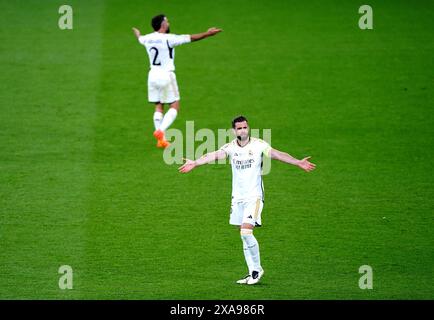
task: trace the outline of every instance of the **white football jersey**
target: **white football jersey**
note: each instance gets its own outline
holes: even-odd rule
[[[264,188],[261,174],[263,155],[270,156],[271,146],[266,142],[260,139],[250,137],[249,143],[243,147],[239,146],[236,139],[220,148],[222,150],[226,153],[229,158],[232,168],[232,201],[242,201],[255,198],[264,199]]]
[[[181,35],[169,34],[154,32],[149,34],[141,36],[138,39],[141,44],[145,47],[148,53],[150,64],[151,69],[156,69],[168,71],[174,71],[175,69],[174,61],[175,55],[175,47],[183,44],[191,42],[190,35]]]

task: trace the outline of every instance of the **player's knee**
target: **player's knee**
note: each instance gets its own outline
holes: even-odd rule
[[[164,108],[162,104],[156,104],[155,106],[155,110],[156,112],[160,112],[162,113],[164,112]]]
[[[253,235],[253,229],[243,228],[240,229],[240,234],[242,238],[248,237],[252,235]]]
[[[179,101],[180,100],[176,101],[171,104],[170,103],[170,108],[172,108],[178,111],[179,113],[180,105]]]
[[[249,229],[253,230],[255,226],[253,224],[245,222],[243,222],[240,227],[240,229]]]

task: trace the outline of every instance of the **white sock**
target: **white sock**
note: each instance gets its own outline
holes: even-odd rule
[[[177,115],[177,110],[173,108],[170,108],[165,114],[160,126],[159,129],[163,131],[167,131],[166,130],[174,121]]]
[[[251,230],[249,231],[251,232],[246,232],[246,229],[241,229],[241,235],[243,242],[243,248],[246,247],[248,254],[245,253],[246,262],[247,262],[249,269],[249,274],[252,274],[252,271],[261,271],[262,269],[260,262],[259,244],[258,243]]]
[[[158,111],[155,111],[154,114],[153,118],[155,130],[159,129],[161,124],[161,122],[163,118],[163,113]]]
[[[245,259],[248,267],[249,273],[251,275],[254,268],[253,261],[251,256],[250,251],[246,242],[242,236],[241,239],[242,237],[243,246],[243,250]]]

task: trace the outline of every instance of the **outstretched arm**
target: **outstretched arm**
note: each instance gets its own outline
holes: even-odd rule
[[[132,29],[134,34],[135,35],[137,39],[141,36],[140,32],[137,28],[133,27]]]
[[[183,173],[187,173],[197,167],[211,162],[217,160],[226,158],[226,153],[222,150],[218,150],[213,152],[206,154],[197,160],[193,161],[194,160],[184,159],[187,161],[179,168],[179,172]]]
[[[312,158],[310,156],[305,158],[301,160],[299,160],[286,153],[272,148],[270,152],[270,157],[277,160],[290,164],[297,166],[307,172],[311,171],[315,169],[316,165],[308,161],[308,159]]]
[[[190,35],[191,42],[192,42],[204,39],[208,37],[213,36],[218,33],[222,31],[222,29],[216,28],[214,27],[209,29],[205,32],[197,34],[194,34]]]

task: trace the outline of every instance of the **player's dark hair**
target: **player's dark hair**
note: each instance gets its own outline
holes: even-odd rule
[[[232,120],[232,128],[235,129],[235,124],[241,122],[246,121],[248,123],[247,117],[246,119],[244,116],[240,116],[236,117],[236,118]]]
[[[158,31],[161,27],[162,22],[163,22],[165,17],[166,17],[163,13],[152,18],[151,22],[152,28],[153,26],[154,31]]]

